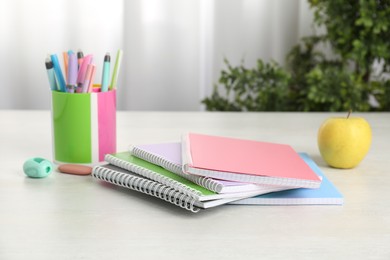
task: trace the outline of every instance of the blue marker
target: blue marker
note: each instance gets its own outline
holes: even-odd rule
[[[55,73],[58,85],[59,85],[59,90],[62,92],[66,92],[66,85],[61,69],[58,59],[57,55],[56,54],[52,54],[51,56],[51,60],[52,60]]]
[[[50,87],[52,91],[56,91],[58,90],[56,80],[54,71],[53,66],[53,64],[50,58],[51,57],[47,57],[45,61],[45,64],[49,81]]]
[[[107,52],[104,58],[103,71],[102,75],[101,92],[105,92],[108,91],[110,74],[110,54],[108,53]]]

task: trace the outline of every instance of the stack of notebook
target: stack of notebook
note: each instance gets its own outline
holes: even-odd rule
[[[334,204],[343,204],[343,197],[334,186],[324,175],[312,159],[306,153],[297,153],[289,145],[238,139],[190,133],[184,136],[181,142],[140,145],[132,146],[129,151],[105,155],[105,161],[109,164],[102,166],[96,166],[93,171],[93,177],[108,182],[154,196],[193,212],[225,204],[287,205]]]

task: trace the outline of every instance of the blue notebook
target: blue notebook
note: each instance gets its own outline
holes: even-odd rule
[[[322,177],[322,182],[320,188],[316,189],[310,189],[302,188],[269,193],[267,194],[257,196],[240,200],[229,203],[229,204],[258,205],[342,205],[344,201],[342,194],[338,190],[322,172],[320,168],[316,164],[306,153],[298,153],[301,157],[312,169],[318,176]]]

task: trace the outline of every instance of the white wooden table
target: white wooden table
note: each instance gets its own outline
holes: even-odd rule
[[[357,168],[350,170],[338,170],[327,167],[322,160],[317,149],[317,131],[321,123],[330,116],[346,114],[314,113],[217,113],[195,112],[117,112],[118,151],[125,151],[130,144],[179,141],[181,134],[188,131],[291,144],[297,151],[308,153],[343,194],[346,202],[343,206],[223,206],[193,214],[152,197],[97,182],[90,177],[71,176],[55,172],[45,179],[32,179],[25,176],[22,170],[23,161],[31,157],[38,156],[51,159],[51,128],[49,111],[0,111],[0,259],[212,259],[390,259],[390,113],[357,114],[365,117],[373,128],[373,143],[369,154]]]

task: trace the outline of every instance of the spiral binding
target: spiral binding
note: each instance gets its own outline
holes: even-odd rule
[[[281,186],[301,187],[310,188],[318,188],[319,183],[315,181],[307,180],[303,180],[291,178],[272,177],[268,177],[257,175],[247,175],[228,172],[207,170],[208,169],[193,168],[189,168],[189,170],[192,174],[201,175],[212,175],[211,178],[222,179],[228,179],[231,181],[241,182],[254,183],[266,185]]]
[[[151,154],[137,147],[131,147],[131,153],[139,158],[154,164],[158,165],[191,181],[207,189],[218,193],[222,191],[223,185],[210,178],[187,174],[183,172],[181,166],[169,161],[164,158],[160,156],[155,154]]]
[[[95,178],[104,181],[133,190],[152,196],[159,198],[180,207],[195,213],[201,210],[193,205],[197,201],[185,194],[178,192],[171,188],[159,183],[120,172],[116,172],[116,171],[99,166],[97,166],[93,169],[92,176]]]
[[[183,193],[191,197],[196,198],[203,195],[201,192],[185,185],[177,181],[162,175],[150,170],[131,163],[125,161],[109,154],[105,155],[105,161],[106,161],[116,166],[136,173],[149,179],[151,179],[157,182],[165,185]]]
[[[160,166],[170,171],[180,175],[184,175],[182,171],[181,166],[174,163],[166,160],[162,157],[154,154],[151,154],[137,147],[132,147],[132,149],[131,153],[140,158],[149,162]]]

